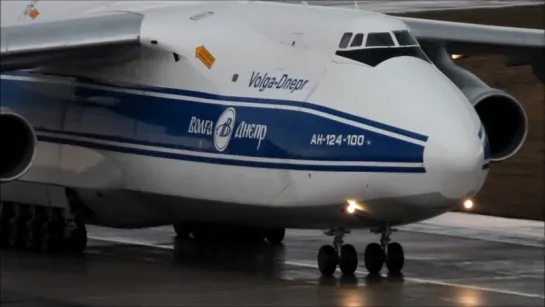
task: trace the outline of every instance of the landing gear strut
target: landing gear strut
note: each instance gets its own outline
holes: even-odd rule
[[[349,231],[342,228],[335,228],[325,232],[326,235],[330,236],[334,236],[334,240],[333,245],[325,245],[321,247],[318,253],[318,264],[320,272],[325,276],[331,276],[335,271],[338,265],[343,275],[350,275],[354,274],[358,264],[357,252],[353,246],[349,244],[343,244],[343,238],[345,234],[350,233]]]
[[[372,232],[381,234],[380,244],[376,243],[370,243],[366,248],[364,255],[364,259],[365,265],[369,273],[376,274],[380,272],[385,263],[389,273],[396,274],[400,273],[404,265],[404,252],[402,247],[399,243],[395,242],[390,243],[390,238],[392,231],[389,225],[382,228],[372,230]]]

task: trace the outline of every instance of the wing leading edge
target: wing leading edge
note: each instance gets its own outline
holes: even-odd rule
[[[14,25],[1,28],[0,71],[14,70],[52,64],[59,60],[74,59],[94,59],[109,55],[115,51],[133,48],[140,45],[140,31],[144,16],[140,14],[131,12],[112,12],[70,19]],[[503,54],[519,58],[533,58],[537,55],[541,56],[545,48],[545,31],[538,29],[528,29],[482,25],[402,17],[398,17],[410,28],[414,36],[423,44],[430,42],[444,44],[450,53],[469,54],[481,53],[488,54]]]
[[[140,31],[143,18],[141,14],[126,12],[113,12],[109,13],[70,19],[7,26],[1,28],[0,71],[5,71],[29,68],[45,65],[52,64],[60,60],[94,58],[110,54],[121,49],[138,47],[140,43]]]
[[[525,53],[538,51],[545,48],[545,30],[494,26],[464,23],[403,17],[399,17],[402,21],[406,23],[415,37],[420,41],[426,42],[428,41],[444,43],[450,52],[465,54],[470,53],[503,54],[511,54],[521,52]]]

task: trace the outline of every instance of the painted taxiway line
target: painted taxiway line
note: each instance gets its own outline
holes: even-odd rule
[[[404,280],[416,283],[425,284],[429,284],[443,286],[455,287],[481,291],[497,293],[518,296],[524,297],[545,299],[545,296],[538,294],[527,293],[500,289],[476,286],[438,280],[415,278],[409,278],[405,277]],[[166,250],[172,250],[175,248],[171,245],[161,245],[143,241],[112,237],[104,238],[105,237],[88,236],[89,239],[100,241],[123,244],[135,245]],[[283,263],[288,265],[307,268],[318,269],[317,264],[308,263],[301,261],[284,261]],[[357,269],[356,274],[367,275],[368,273]]]

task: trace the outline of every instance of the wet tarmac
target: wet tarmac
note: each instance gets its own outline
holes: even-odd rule
[[[533,246],[408,231],[394,232],[393,239],[403,244],[406,255],[404,276],[367,277],[363,263],[363,253],[366,243],[378,240],[377,236],[364,231],[354,231],[345,238],[346,243],[355,245],[360,255],[359,270],[354,277],[342,277],[338,271],[335,278],[321,278],[316,266],[317,249],[323,244],[331,244],[331,238],[323,235],[318,231],[288,230],[284,246],[240,246],[212,244],[203,245],[188,241],[176,241],[171,227],[131,231],[123,231],[90,227],[89,247],[84,255],[48,255],[9,250],[1,252],[1,304],[8,307],[23,306],[297,306],[544,306],[544,248],[538,244]]]

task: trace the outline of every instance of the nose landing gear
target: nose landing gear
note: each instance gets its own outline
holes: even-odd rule
[[[402,247],[399,243],[395,242],[390,243],[390,236],[393,231],[390,226],[386,226],[379,229],[373,229],[372,232],[381,234],[380,244],[376,243],[370,243],[366,248],[364,255],[364,259],[365,265],[369,273],[376,274],[380,272],[384,264],[385,264],[389,272],[395,274],[400,273],[404,265],[404,252]]]
[[[356,250],[351,244],[343,244],[343,236],[351,232],[343,228],[334,228],[323,233],[329,236],[334,236],[334,241],[333,246],[329,245],[325,245],[321,247],[318,253],[318,268],[323,276],[331,276],[335,271],[338,265],[343,275],[351,275],[356,271],[358,264],[358,259]],[[399,243],[395,242],[390,243],[390,236],[393,230],[388,225],[379,229],[373,229],[372,232],[381,234],[380,243],[371,243],[367,245],[364,254],[364,261],[366,268],[370,274],[379,274],[385,264],[390,274],[399,274],[403,268],[404,264],[404,252],[402,247]]]
[[[318,264],[320,272],[325,276],[331,276],[335,271],[338,265],[343,275],[352,275],[356,271],[358,263],[357,251],[351,244],[343,244],[343,236],[351,232],[343,228],[334,228],[323,233],[329,236],[334,236],[333,246],[329,245],[325,245],[320,248],[318,255]]]

